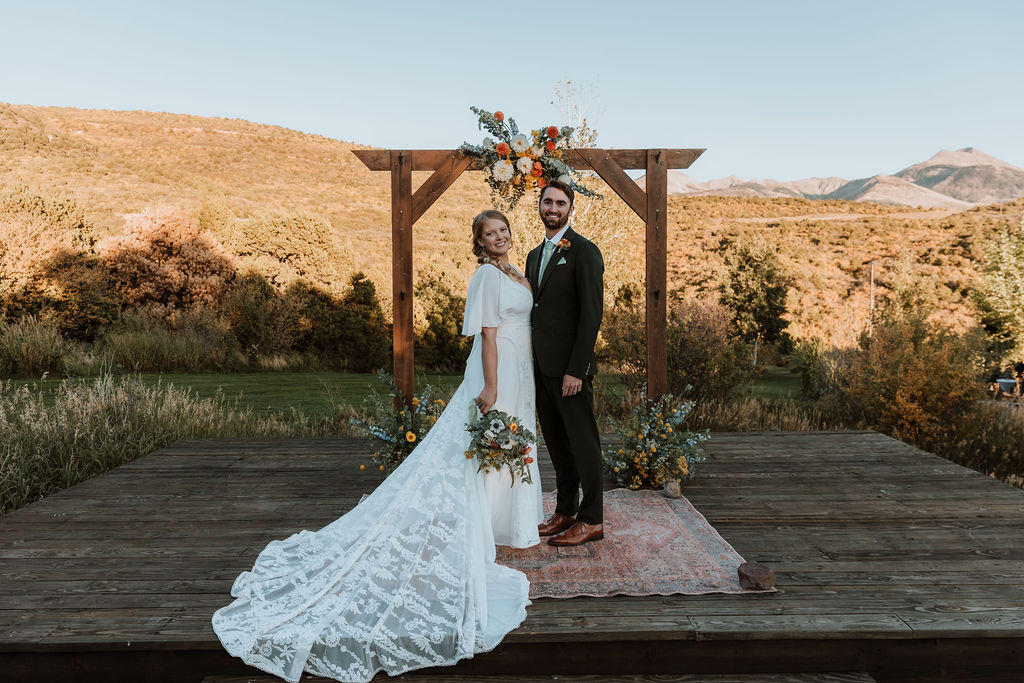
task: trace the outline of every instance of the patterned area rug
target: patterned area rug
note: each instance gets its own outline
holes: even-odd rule
[[[525,549],[498,546],[497,562],[524,571],[530,580],[530,598],[568,598],[580,596],[700,594],[758,592],[741,589],[736,569],[744,560],[686,499],[668,499],[659,491],[634,491],[616,489],[605,493],[604,539],[574,547],[556,548],[542,540],[540,545]],[[554,494],[544,494],[545,513],[553,513]]]

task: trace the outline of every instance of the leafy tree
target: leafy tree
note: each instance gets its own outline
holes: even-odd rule
[[[787,310],[786,303],[789,281],[783,271],[776,252],[766,246],[758,246],[745,242],[726,244],[724,257],[727,273],[719,289],[721,303],[732,310],[734,330],[741,339],[755,345],[754,362],[756,366],[757,348],[761,343],[772,343],[780,340],[788,323],[783,317]]]

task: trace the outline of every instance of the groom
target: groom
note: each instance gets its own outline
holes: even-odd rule
[[[567,224],[575,198],[570,185],[552,180],[541,190],[539,208],[546,235],[544,242],[529,253],[526,264],[527,274],[534,292],[532,331],[538,419],[556,472],[557,498],[555,513],[538,527],[541,536],[550,536],[549,545],[572,546],[603,538],[603,495],[600,440],[593,409],[593,378],[596,373],[594,349],[603,311],[603,260],[598,247],[572,230]]]

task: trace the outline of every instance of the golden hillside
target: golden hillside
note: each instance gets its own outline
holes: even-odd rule
[[[30,186],[45,195],[73,197],[100,237],[120,231],[126,215],[160,205],[176,205],[198,213],[204,208],[227,209],[239,222],[284,215],[328,223],[336,238],[339,263],[330,276],[345,279],[358,269],[369,273],[386,301],[390,296],[390,182],[387,174],[370,172],[350,152],[356,144],[245,121],[148,112],[117,112],[0,104],[0,187]],[[976,270],[981,236],[1000,222],[1020,219],[1024,201],[955,213],[832,200],[724,197],[671,197],[670,202],[670,285],[694,292],[713,291],[721,274],[721,241],[739,236],[776,243],[794,282],[790,297],[792,331],[799,336],[818,335],[842,344],[850,343],[867,318],[869,262],[875,260],[877,283],[888,283],[897,260],[905,259],[910,273],[934,293],[941,306],[940,317],[955,326],[968,323],[971,313],[965,297]],[[477,211],[490,205],[487,188],[478,174],[465,174],[415,226],[416,270],[449,272],[462,282],[474,266],[468,246],[469,223]],[[581,222],[606,253],[611,285],[637,278],[643,269],[643,227],[613,194],[604,204],[580,202]],[[532,207],[522,206],[513,217],[520,243],[532,244],[540,238]],[[468,116],[465,139],[478,137]],[[520,248],[513,258],[521,265],[527,250]],[[230,248],[231,234],[217,237]],[[416,174],[414,185],[427,176]]]

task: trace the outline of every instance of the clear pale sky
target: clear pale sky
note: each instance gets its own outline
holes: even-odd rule
[[[564,121],[551,101],[557,83],[570,80],[591,96],[585,112],[606,147],[708,147],[688,173],[701,180],[727,175],[788,180],[816,175],[852,178],[895,172],[940,150],[971,146],[1024,168],[1024,3],[1017,0],[846,2],[751,1],[685,2],[635,0],[543,3],[353,1],[107,1],[73,2],[0,0],[0,101],[21,104],[170,112],[246,119],[374,146],[397,148],[450,148],[480,138],[469,105],[502,110],[530,129]]]

